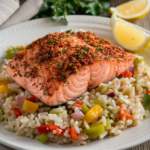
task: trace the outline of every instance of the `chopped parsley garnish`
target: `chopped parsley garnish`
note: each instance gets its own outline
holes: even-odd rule
[[[83,57],[84,55],[82,52],[81,56]]]
[[[84,50],[86,51],[84,52],[88,52],[90,48],[88,47],[87,46]]]
[[[76,32],[72,32],[72,35],[76,34],[74,33]]]
[[[58,68],[62,66],[63,65],[63,61],[62,63],[58,64],[57,65]]]
[[[144,86],[142,86],[142,88],[148,90],[148,87]]]
[[[104,39],[100,39],[100,42],[104,41],[102,40]]]
[[[65,80],[65,83],[67,83],[67,80]]]
[[[69,30],[67,30],[66,33],[68,34],[73,30],[71,29]]]
[[[74,72],[77,73],[77,71]]]
[[[95,57],[93,53],[91,53],[91,56],[94,58]]]
[[[150,95],[146,94],[144,94],[143,101],[144,102],[142,102],[146,110],[150,110]]]
[[[44,86],[45,83],[40,84],[43,86]]]
[[[87,37],[87,35],[85,34],[83,35],[81,35]]]
[[[27,49],[29,49],[29,47],[24,48]]]
[[[61,75],[61,79],[65,79],[67,77],[65,75]]]
[[[96,35],[94,32],[93,35]]]
[[[117,57],[112,57],[115,59],[117,59]]]
[[[114,122],[117,122],[119,120],[114,120]]]
[[[96,47],[96,51],[100,50],[100,47]]]
[[[140,81],[140,77],[137,77],[135,82],[134,83],[135,85],[138,81],[139,79]]]
[[[64,48],[62,50],[62,54],[66,54],[64,53],[66,52]]]
[[[28,67],[30,65],[28,64],[27,63],[25,67]]]

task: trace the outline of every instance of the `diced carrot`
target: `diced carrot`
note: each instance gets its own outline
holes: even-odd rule
[[[132,73],[128,71],[127,71],[123,73],[122,72],[122,76],[126,77],[124,78],[128,78],[132,77]]]
[[[82,105],[83,105],[83,103],[77,100],[76,103]]]
[[[120,114],[119,119],[122,120],[123,120],[123,117],[127,117],[125,118],[128,119],[133,120],[134,118],[125,110],[124,109],[122,104],[121,103],[120,110]]]
[[[75,140],[77,139],[77,134],[74,128],[72,126],[70,129],[70,134],[72,139]]]
[[[81,104],[74,103],[73,106],[79,107],[83,107],[82,106]]]

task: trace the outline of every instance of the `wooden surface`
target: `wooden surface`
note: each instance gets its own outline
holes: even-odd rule
[[[149,11],[148,15],[147,15],[143,18],[140,20],[135,22],[135,24],[136,24],[149,30],[150,30],[150,13]],[[148,141],[144,143],[132,148],[128,149],[129,150],[150,150],[150,141]],[[109,0],[112,2],[110,2],[112,7],[118,6],[119,5],[128,1],[129,0]],[[1,145],[0,146],[0,150],[14,150],[11,148],[9,148],[5,146]]]

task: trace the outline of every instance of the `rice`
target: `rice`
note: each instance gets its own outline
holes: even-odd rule
[[[115,136],[122,134],[122,129],[126,129],[130,126],[136,126],[140,124],[143,119],[143,116],[148,117],[149,115],[149,110],[145,110],[141,102],[141,100],[146,92],[147,91],[141,87],[146,85],[150,90],[150,68],[146,66],[143,62],[140,63],[135,71],[134,76],[130,78],[116,78],[106,84],[100,84],[106,87],[100,92],[93,90],[86,92],[80,97],[76,99],[85,104],[89,109],[96,105],[94,102],[95,98],[100,102],[106,105],[111,112],[109,117],[111,128],[109,129],[105,129],[105,132],[103,134],[93,138],[94,139],[89,139],[88,134],[84,133],[84,129],[89,129],[93,124],[96,125],[104,124],[105,128],[107,124],[106,117],[109,111],[106,109],[104,109],[97,119],[96,119],[89,124],[84,120],[76,120],[71,117],[72,112],[81,111],[81,108],[74,106],[75,101],[70,101],[65,104],[65,106],[59,106],[56,108],[52,108],[39,101],[35,103],[39,105],[37,112],[33,114],[26,112],[22,109],[22,106],[16,103],[15,100],[18,95],[24,98],[28,98],[31,97],[31,94],[24,90],[17,84],[7,75],[6,70],[8,64],[10,60],[5,59],[4,63],[1,67],[0,76],[0,80],[8,80],[9,82],[7,85],[10,90],[12,91],[11,95],[7,96],[0,92],[0,104],[2,111],[3,109],[4,114],[0,116],[0,121],[2,126],[7,130],[14,132],[18,136],[26,136],[37,140],[40,136],[37,132],[37,127],[44,125],[53,124],[59,127],[59,132],[63,133],[63,137],[56,135],[56,130],[45,134],[50,142],[55,142],[58,144],[62,144],[71,143],[75,146],[85,145],[93,140],[98,139],[100,140],[104,138],[108,135]],[[119,120],[120,105],[123,104],[124,109],[134,117],[134,120],[128,120],[124,116],[122,120]],[[72,140],[70,133],[70,128],[74,128],[74,129],[78,136],[76,140]],[[22,116],[16,118],[15,114],[13,110],[14,107],[17,107],[22,112]],[[108,94],[113,92],[115,93],[115,97],[112,98],[107,96]],[[57,114],[49,113],[51,109],[61,113]],[[135,82],[137,77],[141,77],[140,78],[135,85]]]

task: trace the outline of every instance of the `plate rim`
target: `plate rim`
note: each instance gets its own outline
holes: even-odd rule
[[[9,35],[19,31],[25,29],[32,27],[41,25],[45,23],[49,23],[51,18],[52,17],[45,17],[47,18],[42,18],[31,20],[14,25],[4,29],[0,31],[0,41],[2,41],[6,39]],[[100,16],[96,16],[78,15],[68,15],[67,17],[68,23],[78,22],[87,23],[92,23],[104,25],[109,28],[110,28],[110,19],[105,17]],[[119,144],[116,147],[115,145],[111,148],[106,148],[107,150],[110,149],[121,149],[133,147],[142,143],[150,139],[150,131],[135,138],[130,141]],[[12,148],[19,149],[26,149],[26,147],[22,147],[25,145],[22,146],[12,142],[13,141],[6,142],[5,139],[4,139],[0,137],[0,143],[1,143]],[[141,27],[143,29],[148,32],[150,32],[149,31]],[[100,148],[93,148],[93,149],[97,150]],[[136,139],[138,142],[135,143]],[[75,149],[79,149],[79,146],[78,148]],[[57,149],[56,147],[55,149]],[[62,149],[64,149],[63,147]]]

